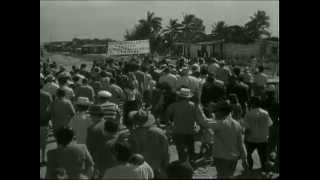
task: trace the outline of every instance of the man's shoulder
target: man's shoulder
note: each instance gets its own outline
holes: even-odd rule
[[[262,108],[259,108],[258,110],[261,114],[265,115],[269,115],[268,111]]]
[[[220,80],[216,79],[215,82],[216,86],[217,85],[223,86],[224,84],[224,82]]]
[[[51,96],[52,95],[48,92],[41,90],[40,92],[40,96],[44,97],[45,98],[50,98]]]
[[[154,134],[157,134],[161,136],[165,135],[164,131],[158,127],[157,126],[153,126],[149,128],[148,131]]]

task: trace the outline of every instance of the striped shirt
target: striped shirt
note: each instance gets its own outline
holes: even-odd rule
[[[119,106],[114,103],[110,102],[106,102],[102,104],[101,104],[103,112],[104,112],[104,116],[105,120],[116,120],[118,122],[120,119],[120,111]]]

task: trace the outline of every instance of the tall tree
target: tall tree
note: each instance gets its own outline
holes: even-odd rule
[[[205,27],[203,24],[203,20],[197,17],[193,14],[188,14],[183,17],[182,26],[183,24],[183,36],[184,40],[189,41],[191,41],[195,35],[200,34],[204,34],[205,32]]]
[[[134,27],[132,31],[127,30],[125,36],[124,36],[126,40],[136,40],[149,39],[150,41],[151,50],[152,52],[157,49],[157,47],[159,44],[160,43],[156,41],[159,41],[159,33],[162,27],[161,20],[162,22],[162,18],[158,17],[156,17],[154,13],[149,11],[148,10],[146,19],[141,19],[139,20],[139,24]]]
[[[212,28],[212,34],[213,34],[219,37],[224,38],[227,36],[228,26],[224,21],[219,21],[213,25]]]
[[[180,34],[181,34],[183,30],[183,25],[177,21],[179,20],[177,19],[170,19],[169,21],[169,25],[164,29],[162,30],[161,34],[163,38],[166,48],[172,49],[174,41],[176,41],[179,35]]]
[[[270,32],[268,31],[269,25],[270,27],[269,18],[270,20],[269,16],[267,16],[265,11],[258,11],[254,14],[255,15],[250,17],[250,21],[245,24],[245,27],[247,32],[251,39],[260,39],[264,35],[268,37],[270,37]]]

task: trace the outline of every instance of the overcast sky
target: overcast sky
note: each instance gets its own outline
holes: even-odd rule
[[[110,38],[116,40],[123,40],[126,29],[131,29],[137,23],[139,19],[145,18],[148,10],[154,12],[156,16],[163,18],[162,24],[163,27],[167,26],[169,19],[177,18],[181,21],[183,14],[194,14],[203,20],[206,27],[206,32],[209,33],[212,29],[211,25],[220,20],[224,21],[229,25],[244,25],[257,10],[264,10],[270,18],[270,30],[273,36],[279,36],[279,1],[202,1],[198,2],[194,1],[154,1],[150,2],[146,1],[92,1],[88,2],[60,1],[40,1],[40,42],[52,41],[69,40],[75,37],[82,38]]]

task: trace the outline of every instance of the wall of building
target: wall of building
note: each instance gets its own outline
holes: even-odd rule
[[[228,43],[224,43],[223,46],[223,50],[224,58],[227,59],[232,59],[236,58],[241,59],[249,59],[253,56],[256,57],[260,57],[261,47],[261,43],[259,42],[254,42],[256,43],[246,44]],[[215,52],[217,52],[217,54],[220,50],[219,48],[215,48]]]

